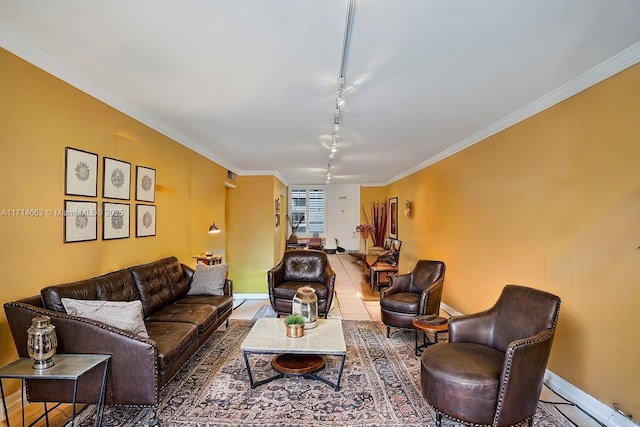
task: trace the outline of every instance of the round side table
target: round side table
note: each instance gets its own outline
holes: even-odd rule
[[[422,350],[429,346],[438,342],[438,334],[448,332],[448,320],[441,324],[437,325],[425,322],[426,319],[432,319],[436,316],[428,315],[423,316],[417,316],[411,321],[415,330],[415,352],[416,356],[420,356]],[[419,331],[423,333],[423,344],[419,345],[418,338]],[[428,332],[434,336],[434,341],[431,341],[427,335]]]

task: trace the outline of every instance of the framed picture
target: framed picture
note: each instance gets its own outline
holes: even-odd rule
[[[141,237],[156,236],[156,205],[150,205],[136,204],[136,237]]]
[[[96,154],[69,147],[65,147],[65,195],[72,195],[93,197],[97,196],[98,155]]]
[[[97,202],[77,201],[65,200],[63,217],[64,221],[64,243],[87,241],[97,240],[97,219],[98,213],[97,206]]]
[[[103,197],[115,199],[130,200],[130,189],[131,167],[130,163],[114,159],[108,157],[104,157],[103,178]]]
[[[155,195],[156,173],[155,169],[141,166],[137,166],[136,173],[136,200],[138,201],[155,202]]]
[[[126,204],[103,202],[103,240],[117,239],[130,238],[130,205]]]
[[[397,239],[398,237],[398,200],[397,196],[392,198],[389,198],[388,203],[388,214],[389,222],[388,227],[389,233],[389,237]]]

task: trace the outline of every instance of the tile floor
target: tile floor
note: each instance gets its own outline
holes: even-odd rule
[[[334,308],[330,313],[330,317],[340,317],[345,320],[380,320],[379,292],[372,293],[364,274],[363,267],[354,262],[355,258],[347,254],[329,255],[330,263],[336,274],[335,288],[337,300],[334,304]],[[255,299],[253,300],[236,300],[231,319],[251,319],[262,306],[269,303],[268,299]]]

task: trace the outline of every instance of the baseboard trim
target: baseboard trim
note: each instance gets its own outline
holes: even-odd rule
[[[638,425],[632,420],[620,414],[611,407],[604,404],[570,383],[551,371],[547,370],[545,376],[545,383],[552,391],[556,392],[565,399],[569,400],[577,405],[584,411],[606,426],[613,427],[637,427]]]
[[[235,300],[268,300],[268,294],[252,293],[234,293],[233,298]]]

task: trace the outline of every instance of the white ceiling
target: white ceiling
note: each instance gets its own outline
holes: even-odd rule
[[[273,173],[287,184],[324,184],[348,0],[0,0],[0,45],[66,81],[241,175]],[[356,0],[353,27],[346,68],[346,93],[332,183],[385,184],[448,156],[635,63],[640,62],[640,0]]]

